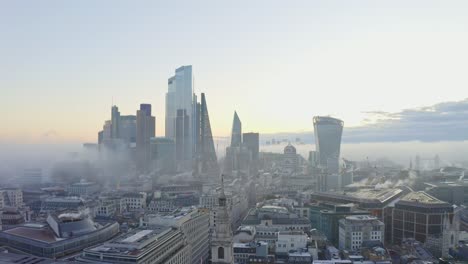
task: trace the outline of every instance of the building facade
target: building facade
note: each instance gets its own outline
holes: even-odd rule
[[[340,120],[332,117],[317,116],[313,118],[314,128],[316,150],[319,155],[319,163],[322,168],[326,168],[329,173],[335,174],[339,173],[339,164],[340,152],[341,140],[344,122]]]
[[[366,215],[358,215],[354,216],[349,216],[339,221],[339,248],[345,250],[360,250],[363,242],[368,241],[378,241],[383,243],[384,241],[385,226],[383,222],[379,220],[375,217]]]

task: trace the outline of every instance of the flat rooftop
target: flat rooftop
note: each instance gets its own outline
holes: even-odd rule
[[[137,229],[127,233],[123,234],[112,240],[103,244],[87,249],[85,251],[113,254],[131,256],[136,257],[140,255],[147,247],[155,241],[157,241],[159,237],[168,233],[172,231],[179,232],[169,227],[158,227],[160,228],[144,229]]]
[[[413,192],[409,193],[401,198],[400,201],[414,202],[416,203],[435,204],[446,204],[446,202],[444,202],[430,195],[425,192],[420,191],[418,192]]]
[[[325,201],[330,201],[340,203],[356,203],[362,205],[366,203],[369,204],[385,204],[391,201],[395,198],[402,194],[403,190],[396,188],[383,189],[367,188],[360,188],[353,191],[337,192],[316,192],[310,195],[314,199]]]

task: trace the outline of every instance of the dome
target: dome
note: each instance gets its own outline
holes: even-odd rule
[[[284,154],[296,154],[296,148],[289,143],[284,149]]]

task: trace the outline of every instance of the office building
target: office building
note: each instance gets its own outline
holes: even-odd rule
[[[234,263],[241,264],[266,263],[274,263],[274,256],[269,254],[268,243],[261,241],[257,242],[243,243],[234,243],[233,245]]]
[[[89,196],[98,193],[100,189],[98,184],[97,184],[93,182],[88,182],[85,180],[81,180],[80,182],[72,184],[67,188],[67,192],[71,195],[76,196]]]
[[[300,249],[307,248],[307,234],[305,234],[303,230],[298,230],[296,231],[279,231],[278,234],[278,238],[276,244],[276,254],[278,255],[282,255],[286,256],[288,252]]]
[[[311,222],[311,226],[316,228],[322,232],[332,244],[338,245],[339,241],[339,221],[349,216],[360,215],[369,215],[368,211],[360,209],[354,204],[339,204],[327,202],[322,202],[322,203],[311,205],[309,205],[309,218]]]
[[[177,140],[177,118],[179,110],[184,110],[186,115],[187,123],[183,122],[183,129],[186,130],[187,137],[185,138],[184,143],[189,151],[186,153],[187,157],[186,160],[191,160],[193,154],[196,149],[195,143],[196,127],[193,125],[196,119],[196,97],[193,93],[193,84],[192,65],[182,66],[176,69],[175,75],[168,79],[168,91],[166,94],[166,104],[165,137]]]
[[[339,220],[339,248],[343,250],[351,250],[356,251],[361,249],[363,242],[368,241],[378,241],[382,243],[384,242],[385,227],[383,222],[379,220],[375,217],[366,215],[356,215],[354,216],[347,216],[346,218]]]
[[[137,167],[140,172],[148,172],[150,169],[151,156],[150,139],[155,136],[155,117],[150,115],[151,113],[151,105],[145,104],[141,104],[136,116],[137,121],[136,140]]]
[[[117,106],[113,105],[111,109],[111,126],[110,137],[114,139],[120,138],[120,113]]]
[[[191,262],[190,253],[190,249],[186,244],[184,236],[179,229],[163,226],[161,227],[155,227],[151,229],[143,229],[139,228],[123,234],[101,245],[85,249],[78,258],[79,261],[86,262],[126,263],[133,263],[137,264],[150,263],[185,264]]]
[[[424,192],[412,192],[404,196],[397,202],[396,202],[392,212],[391,233],[391,242],[397,245],[401,244],[404,239],[412,238],[424,244],[430,237],[437,237],[442,235],[445,217],[453,218],[453,208],[451,204],[442,201]]]
[[[120,116],[119,133],[120,138],[126,143],[131,145],[136,143],[137,120],[135,115],[126,115],[124,116]]]
[[[211,127],[209,117],[205,95],[203,92],[201,95],[201,101],[199,115],[200,113],[200,121],[199,125],[200,130],[199,135],[198,149],[199,169],[201,173],[213,172],[213,174],[217,175],[219,170],[218,165]]]
[[[185,109],[178,109],[177,112],[176,121],[175,132],[176,152],[177,164],[180,170],[189,169],[191,164],[191,143],[190,136],[191,138],[190,129],[190,118]]]
[[[243,133],[243,143],[250,151],[252,155],[252,159],[254,160],[258,160],[259,154],[259,133],[254,133],[250,132],[252,133]]]
[[[233,121],[231,137],[231,147],[240,147],[242,143],[242,124],[236,111],[235,110]]]
[[[151,156],[156,162],[156,170],[162,173],[174,173],[176,170],[176,144],[174,139],[163,137],[150,138],[151,144]]]
[[[2,202],[0,204],[0,209],[1,209],[6,206],[9,207],[18,208],[23,207],[23,193],[21,189],[15,188],[3,188],[5,189],[0,189],[0,194]]]
[[[155,214],[147,214],[140,218],[140,228],[150,228],[161,226],[174,227],[181,230],[185,237],[187,242],[187,247],[189,247],[191,262],[193,264],[204,263],[208,261],[209,249],[209,235],[208,231],[209,219],[209,214],[207,210],[197,209],[194,207],[184,207],[171,212]]]
[[[332,173],[339,174],[339,166],[340,152],[341,140],[344,122],[340,120],[332,117],[316,116],[313,120],[314,124],[314,128],[316,149],[319,155],[319,164],[322,168],[326,168],[328,173]]]
[[[122,202],[121,202],[126,211],[134,211],[144,209],[146,208],[146,201],[147,195],[145,192],[141,192],[137,193],[133,192],[131,193],[127,193],[123,195]]]
[[[328,203],[347,204],[351,203],[356,204],[358,208],[368,210],[372,215],[377,217],[382,220],[384,217],[384,208],[404,194],[403,190],[398,188],[392,188],[376,189],[372,187],[350,188],[343,192],[315,192],[310,195],[311,199],[316,201]]]
[[[119,231],[119,223],[111,221],[98,223],[93,221],[88,215],[74,212],[64,212],[56,214],[50,214],[47,218],[47,223],[29,223],[0,232],[0,245],[7,246],[25,253],[41,257],[58,258],[79,252],[85,248],[105,241],[116,235]]]
[[[295,212],[289,210],[285,207],[281,206],[265,205],[259,208],[254,208],[249,211],[242,222],[242,226],[253,226],[256,230],[256,240],[268,242],[271,246],[275,245],[278,239],[278,231],[287,231],[291,230],[296,231],[309,231],[311,228],[311,221],[307,218],[298,216]]]
[[[296,148],[289,143],[284,149],[283,163],[282,165],[284,173],[289,174],[293,174],[297,172],[298,170],[298,163],[299,158],[296,152]]]

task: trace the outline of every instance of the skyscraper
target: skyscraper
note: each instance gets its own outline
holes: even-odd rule
[[[146,112],[144,113],[148,116],[151,116],[151,104],[140,104],[140,110]]]
[[[231,140],[231,147],[240,147],[242,142],[242,125],[240,120],[238,116],[236,111],[235,110],[234,116],[232,129]]]
[[[316,148],[316,150],[319,154],[319,164],[322,168],[326,168],[328,173],[334,174],[339,173],[339,165],[340,149],[342,133],[344,124],[343,121],[332,117],[317,116],[313,118]]]
[[[137,128],[136,133],[136,141],[137,163],[137,167],[140,172],[148,172],[151,159],[151,145],[150,139],[155,136],[155,117],[150,115],[151,111],[151,105],[145,104],[141,104],[136,116],[136,124]]]
[[[113,105],[111,109],[111,138],[116,139],[116,138],[120,138],[120,113],[117,106]]]
[[[181,169],[189,167],[191,158],[190,137],[189,128],[190,120],[185,109],[178,109],[177,112],[175,131],[176,151],[176,156],[178,165]]]
[[[135,115],[121,115],[120,118],[120,122],[119,126],[120,126],[119,130],[120,138],[127,144],[136,143],[136,130],[137,124]]]
[[[192,156],[195,148],[192,143],[195,129],[191,121],[194,116],[194,111],[196,108],[193,103],[196,98],[193,93],[193,86],[192,65],[187,66],[182,66],[176,69],[175,75],[168,79],[168,91],[166,95],[166,116],[165,120],[166,128],[166,137],[176,139],[176,122],[178,110],[184,110],[189,120],[187,127],[184,128],[188,134],[188,140],[183,144],[188,144],[190,152],[190,157]]]
[[[243,143],[251,152],[253,161],[258,159],[259,151],[259,133],[243,133]]]
[[[201,94],[200,115],[200,121],[199,128],[200,126],[199,139],[198,154],[202,172],[205,173],[211,170],[217,170],[218,167],[216,154],[211,128],[207,107],[205,95],[204,93]]]

